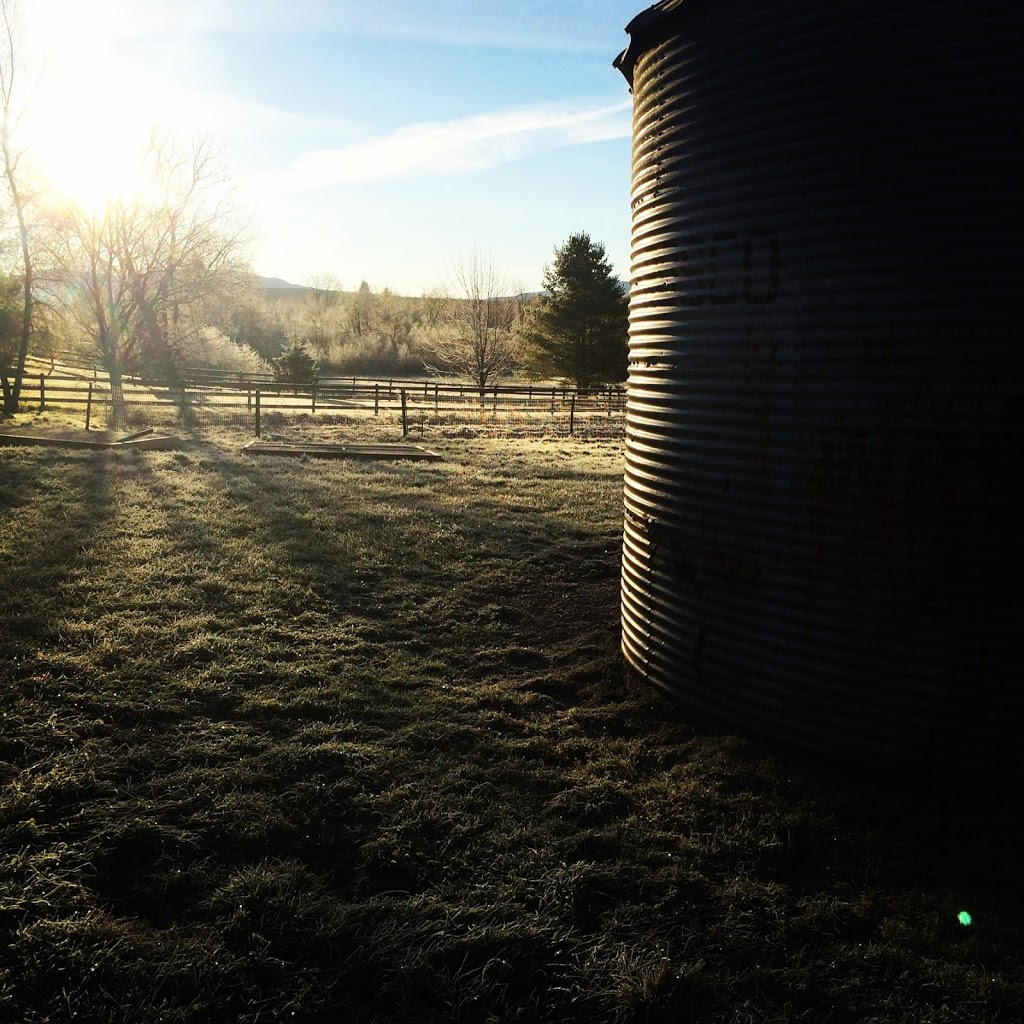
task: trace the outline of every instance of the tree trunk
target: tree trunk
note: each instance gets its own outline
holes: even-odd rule
[[[32,293],[33,277],[29,236],[24,210],[24,203],[11,167],[6,137],[3,144],[7,183],[18,223],[23,265],[23,311],[17,360],[12,379],[9,383],[5,374],[3,378],[4,411],[8,416],[19,412],[21,392],[31,335],[33,297]]]
[[[122,379],[122,370],[119,349],[116,343],[112,343],[108,348],[103,360],[109,378],[111,401],[111,415],[107,427],[113,429],[117,429],[123,427],[126,421],[126,417]]]
[[[12,150],[12,135],[18,120],[15,98],[16,71],[19,64],[19,48],[20,26],[17,5],[0,1],[0,22],[2,26],[3,44],[0,48],[0,156],[3,166],[2,174],[5,180],[17,222],[21,249],[23,278],[23,311],[18,352],[12,380],[8,381],[5,366],[3,375],[4,412],[10,416],[18,411],[31,335],[33,292],[33,272],[28,230],[25,213],[26,201],[19,188],[17,169],[24,152],[16,153]]]

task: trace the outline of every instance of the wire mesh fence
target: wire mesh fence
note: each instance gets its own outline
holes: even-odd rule
[[[411,391],[406,394],[404,422],[408,432],[424,435],[431,433],[478,433],[493,436],[621,436],[624,432],[624,399],[619,392],[587,392],[556,389],[552,392],[499,390],[483,395],[466,393],[462,398],[451,394]]]

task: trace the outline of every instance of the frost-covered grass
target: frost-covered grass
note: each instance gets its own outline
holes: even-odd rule
[[[0,449],[0,949],[0,1020],[138,1022],[544,1022],[1016,1022],[1024,1018],[1017,797],[851,780],[704,727],[624,673],[617,645],[622,453],[621,442],[441,440],[442,463],[369,463],[251,459],[238,452],[244,438],[223,432],[167,454]]]

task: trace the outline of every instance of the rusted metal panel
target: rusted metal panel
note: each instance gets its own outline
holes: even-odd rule
[[[878,764],[1021,773],[1024,758],[1022,492],[1018,479],[1024,438],[1024,347],[1020,340],[1021,188],[1010,144],[1021,136],[1020,13],[1012,4],[721,2],[671,0],[633,20],[630,46],[617,62],[634,92],[633,221],[622,608],[624,654],[651,682],[694,706],[745,728],[820,752]]]

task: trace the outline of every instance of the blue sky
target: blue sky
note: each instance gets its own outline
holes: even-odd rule
[[[626,83],[610,64],[628,40],[623,28],[646,4],[627,1],[540,3],[380,0],[372,5],[320,0],[31,0],[34,38],[44,42],[45,64],[31,106],[36,131],[32,148],[39,164],[70,192],[111,188],[130,146],[138,146],[152,123],[179,135],[207,134],[219,145],[257,232],[252,262],[259,273],[301,282],[314,274],[333,273],[347,290],[365,280],[410,295],[446,283],[451,263],[476,246],[517,286],[536,290],[554,246],[579,229],[604,243],[619,275],[628,278],[629,219],[630,99]]]

